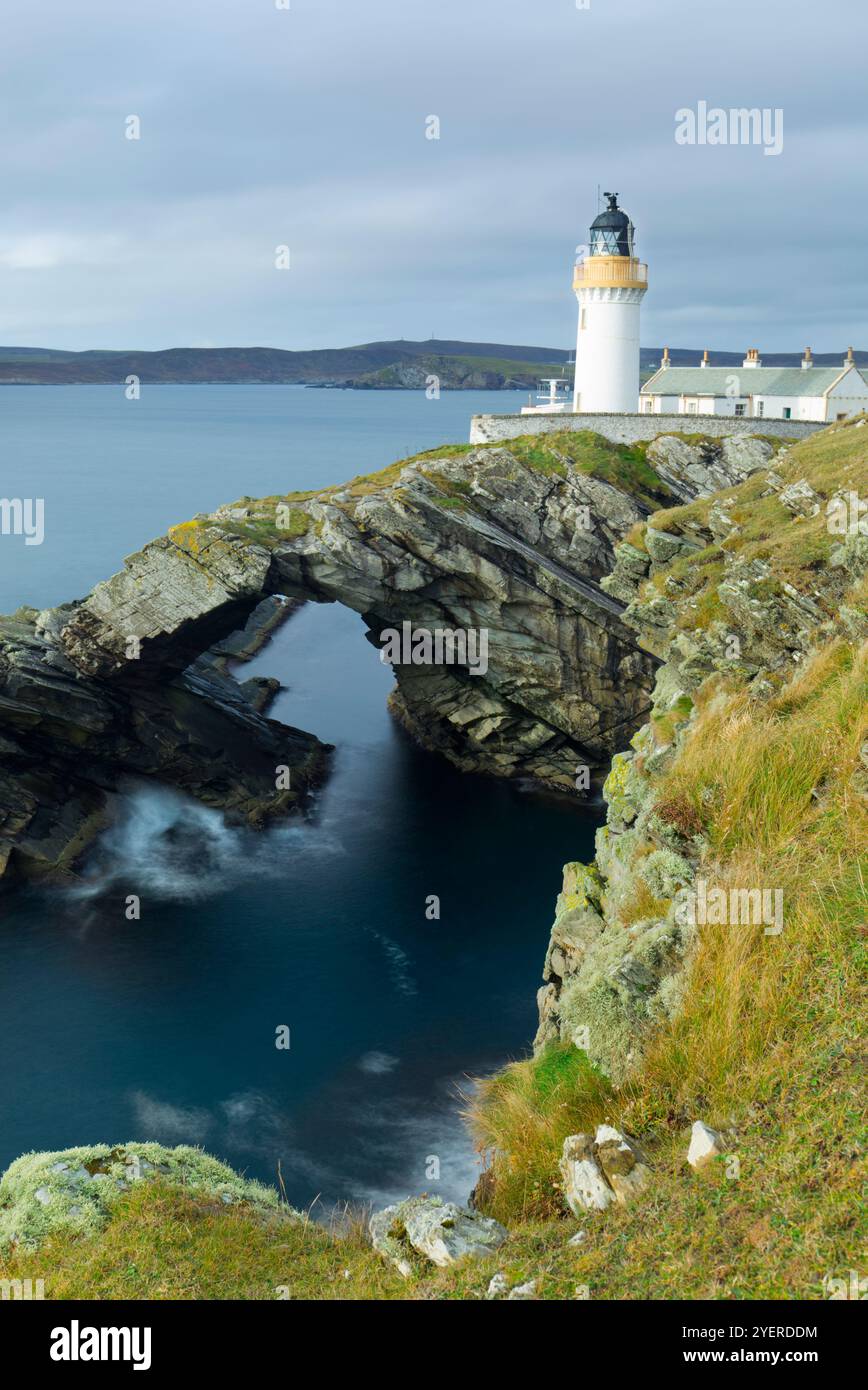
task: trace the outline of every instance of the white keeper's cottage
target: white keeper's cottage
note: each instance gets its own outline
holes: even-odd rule
[[[667,348],[658,370],[641,388],[639,409],[641,413],[704,415],[828,422],[840,420],[868,409],[868,383],[855,365],[852,347],[839,367],[817,367],[813,365],[811,350],[807,349],[799,368],[763,367],[757,348],[750,349],[741,367],[711,367],[706,353],[698,366],[678,367],[670,365]]]

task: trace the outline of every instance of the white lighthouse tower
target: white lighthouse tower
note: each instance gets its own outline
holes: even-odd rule
[[[573,409],[581,413],[636,413],[639,407],[640,353],[640,308],[647,289],[647,267],[634,257],[634,225],[617,204],[617,193],[605,193],[609,207],[595,219],[590,230],[589,254],[575,266],[573,285],[578,300],[579,310]]]

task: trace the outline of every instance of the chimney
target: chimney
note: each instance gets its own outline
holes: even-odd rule
[[[852,346],[847,349],[847,356],[844,361],[843,365],[846,367],[850,366],[851,367],[855,365],[853,348]]]
[[[671,365],[670,362],[669,348],[664,346],[663,355],[660,365],[661,368],[667,368]]]
[[[810,347],[806,347],[804,356],[801,363],[802,369],[807,369],[813,367],[812,356],[812,352]]]
[[[705,350],[700,364],[701,368],[707,368],[709,365],[709,354],[708,350]]]
[[[747,350],[747,354],[743,362],[743,368],[755,368],[761,366],[761,360],[759,357],[759,349],[752,348]]]

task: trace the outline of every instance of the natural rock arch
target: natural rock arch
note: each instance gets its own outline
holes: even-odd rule
[[[180,525],[127,559],[124,569],[79,601],[40,613],[28,608],[0,621],[0,870],[32,872],[70,867],[109,814],[112,797],[129,774],[158,778],[256,824],[291,809],[326,775],[329,750],[314,737],[264,716],[269,682],[236,683],[209,651],[270,596],[345,604],[363,616],[375,645],[387,628],[487,629],[490,641],[485,675],[448,665],[399,666],[392,707],[420,741],[462,768],[532,779],[572,790],[577,764],[605,764],[643,719],[657,663],[621,619],[623,606],[600,582],[612,569],[615,546],[651,509],[745,475],[772,451],[763,441],[735,441],[688,443],[666,436],[643,453],[609,443],[597,435],[574,433],[479,447],[459,446],[434,451],[341,487],[242,502]],[[291,768],[291,788],[274,783],[277,765]]]
[[[556,786],[573,787],[576,762],[604,763],[646,709],[656,661],[636,648],[634,637],[621,621],[622,604],[605,593],[596,581],[611,568],[612,542],[645,512],[622,492],[593,478],[552,474],[523,465],[508,450],[477,450],[471,468],[463,456],[408,464],[384,475],[310,496],[247,501],[179,526],[128,559],[124,571],[97,587],[59,628],[59,644],[82,673],[105,682],[152,681],[180,671],[267,594],[344,604],[362,615],[376,646],[385,630],[486,630],[489,660],[484,675],[453,665],[397,665],[393,706],[418,737],[463,767],[536,778]]]

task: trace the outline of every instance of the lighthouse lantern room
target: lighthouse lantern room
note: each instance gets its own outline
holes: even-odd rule
[[[579,307],[573,410],[582,413],[636,413],[639,394],[640,335],[640,308],[647,289],[647,267],[634,255],[635,229],[628,215],[618,207],[618,193],[605,193],[609,207],[595,219],[590,229],[588,254],[575,265],[573,284]]]

